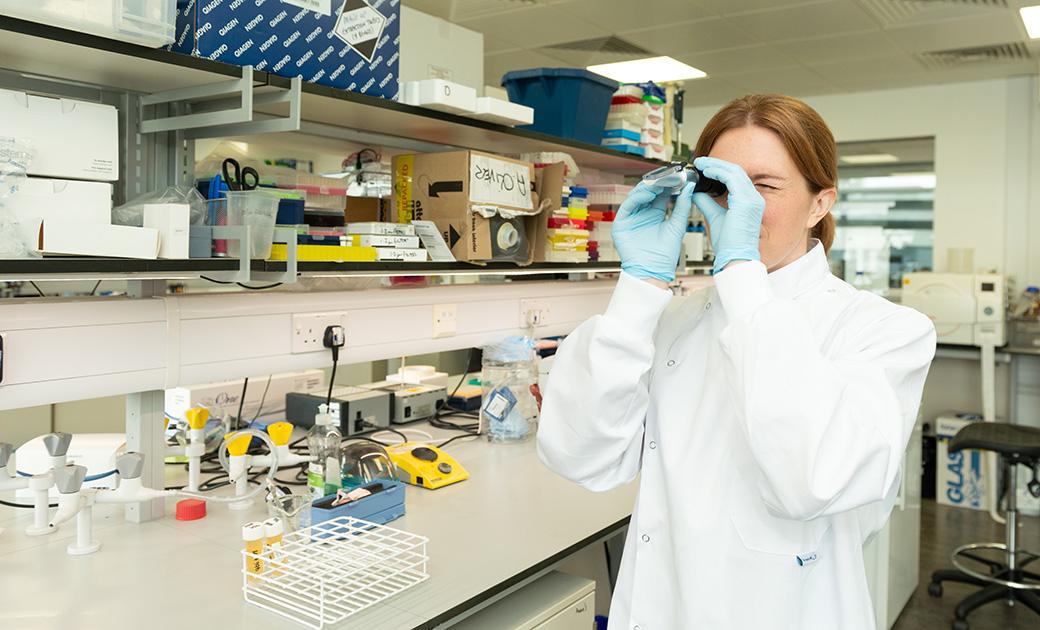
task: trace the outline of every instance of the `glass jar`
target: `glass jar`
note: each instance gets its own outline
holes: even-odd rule
[[[533,436],[537,430],[538,406],[530,388],[537,383],[538,373],[533,341],[527,337],[509,337],[502,342],[483,348],[481,423],[489,441],[498,443],[523,441]]]

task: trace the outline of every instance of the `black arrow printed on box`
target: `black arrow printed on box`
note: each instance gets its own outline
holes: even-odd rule
[[[449,226],[449,247],[454,248],[457,242],[460,240],[461,236],[456,230],[453,226]]]
[[[441,181],[430,183],[428,186],[428,193],[430,197],[439,197],[439,193],[454,192],[463,192],[463,181],[459,180],[457,181]]]

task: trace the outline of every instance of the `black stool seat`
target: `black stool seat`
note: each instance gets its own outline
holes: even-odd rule
[[[1031,462],[1040,459],[1040,428],[996,422],[976,422],[968,425],[959,430],[951,440],[948,447],[949,452],[955,452],[964,449],[977,449],[993,451],[1017,463]]]

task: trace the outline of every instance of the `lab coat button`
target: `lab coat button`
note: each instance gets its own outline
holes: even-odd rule
[[[711,303],[709,302],[708,301],[705,305],[705,310],[710,310],[711,308]]]
[[[675,365],[675,360],[670,360],[667,362],[667,366],[671,367]]]
[[[650,441],[649,444],[649,448],[653,450],[654,449],[656,449],[656,442],[654,441]]]
[[[642,534],[642,540],[645,544],[646,543],[650,542],[650,538],[648,535],[644,534],[643,536]]]

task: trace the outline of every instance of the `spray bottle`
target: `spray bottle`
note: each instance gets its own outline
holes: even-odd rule
[[[329,494],[333,494],[341,485],[339,450],[342,439],[338,416],[329,412],[328,404],[321,404],[316,415],[314,426],[308,431],[307,442],[310,456],[312,460],[308,467],[308,490],[313,500],[317,500]]]

